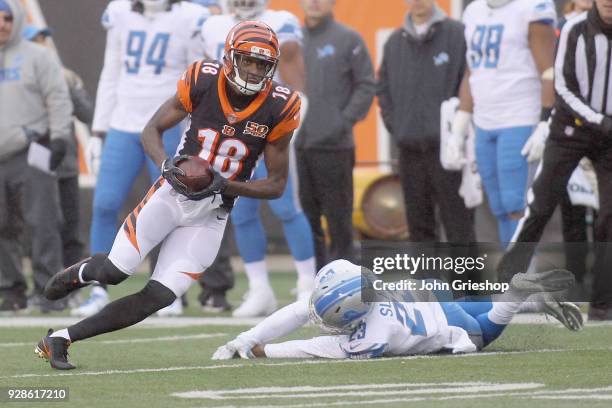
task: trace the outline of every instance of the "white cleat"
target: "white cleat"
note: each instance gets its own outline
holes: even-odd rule
[[[264,286],[254,289],[250,289],[247,293],[243,302],[238,308],[233,311],[232,316],[241,318],[252,317],[266,316],[274,312],[277,307],[277,302],[272,288],[268,286]]]
[[[162,317],[170,317],[181,316],[183,313],[182,299],[179,296],[172,304],[157,311],[157,316]]]
[[[88,317],[93,315],[97,313],[105,307],[109,302],[109,297],[107,291],[103,288],[98,286],[94,286],[91,291],[88,299],[84,303],[77,307],[71,310],[71,316],[84,317]]]
[[[550,301],[543,303],[543,312],[551,316],[560,322],[567,328],[572,331],[581,331],[584,325],[583,318],[579,307],[573,303],[569,302]]]

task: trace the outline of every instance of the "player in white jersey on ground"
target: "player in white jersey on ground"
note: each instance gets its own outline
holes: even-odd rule
[[[362,268],[344,260],[337,260],[321,268],[315,280],[315,287],[310,303],[299,301],[281,309],[251,329],[241,334],[237,338],[218,348],[212,359],[217,359],[266,357],[271,358],[348,358],[359,359],[433,353],[445,350],[454,354],[472,352],[482,349],[498,337],[509,323],[521,304],[530,294],[563,290],[572,285],[574,281],[572,273],[565,270],[553,270],[537,275],[517,274],[506,292],[498,296],[495,302],[485,302],[437,301],[436,296],[446,295],[429,293],[427,301],[412,302],[391,300],[387,302],[365,303],[361,301]],[[582,326],[582,317],[578,308],[570,303],[556,303],[553,316],[571,330],[580,330]],[[296,340],[273,344],[268,343],[289,334],[305,325],[310,321],[337,335],[321,336],[306,340]],[[390,298],[396,298],[400,294],[390,294]]]
[[[529,162],[537,162],[541,157],[545,140],[548,134],[548,121],[554,100],[552,73],[555,45],[555,3],[551,0],[476,0],[467,7],[463,16],[467,46],[467,69],[460,91],[461,103],[453,124],[453,136],[448,147],[453,153],[455,168],[459,170],[465,162],[465,142],[468,125],[472,116],[476,127],[476,160],[491,209],[498,222],[500,240],[505,245],[511,241],[519,219],[525,207],[525,196],[529,175]]]
[[[160,176],[159,170],[151,160],[146,157],[140,141],[140,135],[145,125],[159,106],[175,92],[176,82],[188,64],[202,56],[202,43],[198,34],[201,26],[210,13],[206,8],[188,2],[173,0],[115,0],[110,2],[102,17],[102,24],[107,31],[107,38],[104,63],[98,86],[94,118],[92,127],[95,137],[91,138],[86,150],[89,167],[98,176],[94,194],[90,241],[90,254],[110,252],[115,237],[119,213],[136,177],[146,163],[152,182]],[[97,312],[109,301],[105,288],[97,286],[92,289],[90,298],[81,306],[73,310],[73,315],[87,316]],[[180,125],[164,134],[164,142],[167,153],[171,156],[175,152],[182,134]]]
[[[213,16],[204,23],[202,30],[205,54],[210,58],[220,60],[222,55],[226,35],[234,25],[242,20],[259,20],[269,25],[277,34],[280,45],[280,59],[276,80],[298,91],[304,91],[304,65],[301,47],[302,35],[298,19],[289,12],[266,9],[268,0],[229,0],[228,4],[231,14]],[[245,269],[249,282],[249,290],[244,301],[232,314],[236,317],[246,317],[267,315],[276,309],[276,299],[269,282],[265,259],[266,245],[266,236],[259,213],[260,200],[242,197],[236,204],[231,215],[237,246],[245,264]],[[280,199],[269,201],[271,209],[283,224],[284,233],[295,262],[298,277],[297,284],[298,298],[308,298],[312,289],[312,283],[316,270],[314,254],[314,245],[310,224],[302,211],[297,192],[297,175],[293,150],[290,159],[290,174],[285,191]],[[255,170],[253,179],[266,178],[266,168],[260,164]],[[302,95],[302,115],[305,114],[306,100]]]

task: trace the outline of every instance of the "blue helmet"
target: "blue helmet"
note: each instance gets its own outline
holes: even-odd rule
[[[315,287],[311,296],[309,305],[310,317],[313,322],[327,331],[334,333],[347,333],[371,310],[372,304],[361,302],[361,290],[362,284],[361,267],[345,260],[336,260],[323,267],[317,274],[315,278]]]

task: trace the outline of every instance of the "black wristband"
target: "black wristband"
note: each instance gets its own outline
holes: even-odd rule
[[[540,119],[541,123],[542,121],[547,122],[551,115],[553,108],[551,107],[542,107],[540,117]]]

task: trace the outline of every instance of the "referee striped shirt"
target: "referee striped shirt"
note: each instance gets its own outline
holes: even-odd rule
[[[591,11],[583,13],[571,19],[566,23],[561,31],[554,68],[555,72],[556,110],[561,120],[573,125],[583,124],[598,131],[608,134],[612,131],[612,119],[606,115],[612,115],[612,74],[611,69],[612,33],[603,33],[602,28],[602,23],[594,6]]]

